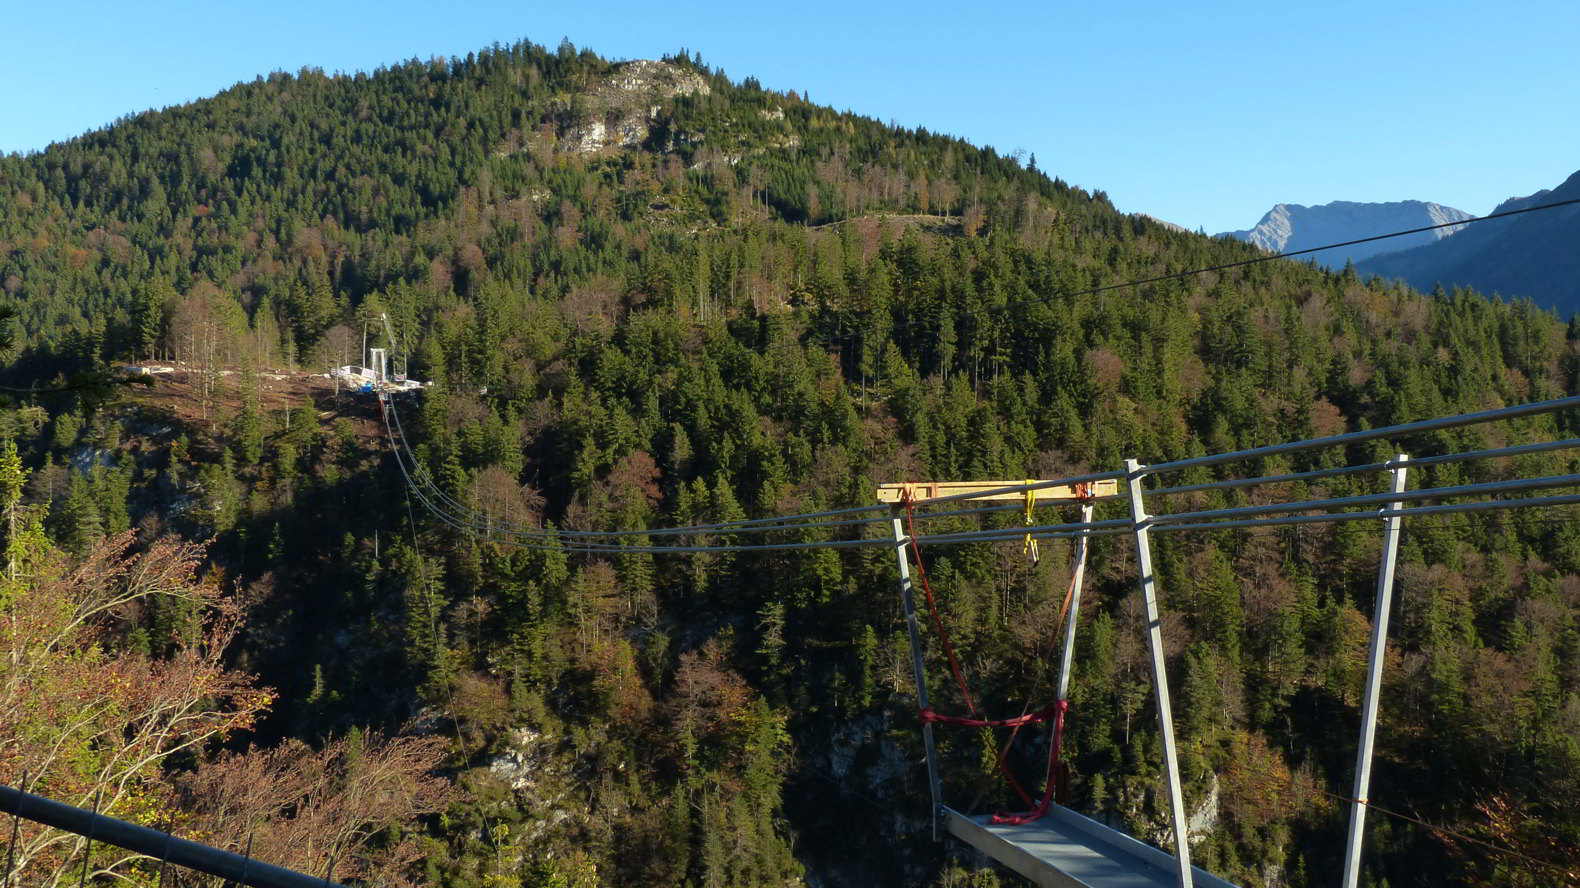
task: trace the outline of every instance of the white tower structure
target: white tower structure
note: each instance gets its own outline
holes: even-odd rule
[[[387,357],[386,350],[382,348],[375,348],[370,350],[370,368],[373,372],[375,385],[382,386],[387,382]]]

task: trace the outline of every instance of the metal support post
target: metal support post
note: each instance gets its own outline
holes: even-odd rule
[[[1066,620],[1057,692],[1057,700],[1062,702],[1068,699],[1076,634],[1077,620],[1087,560],[1089,537],[1081,536],[1076,538],[1075,546],[1071,599]],[[1081,524],[1088,524],[1092,521],[1094,508],[1091,502],[1082,503]]]
[[[86,835],[86,844],[84,852],[83,866],[79,883],[79,888],[85,886],[90,867],[92,846],[98,822],[97,814],[102,800],[102,788],[95,794],[93,810],[94,818],[90,821],[88,831]]]
[[[238,881],[243,885],[246,885],[247,874],[252,861],[251,855],[253,844],[253,834],[249,832],[244,859],[242,872]]]
[[[1055,720],[1050,738],[1053,760],[1059,760],[1067,710],[1080,601],[1086,566],[1089,536],[1077,536],[1075,542],[1074,561],[1069,589],[1056,698]],[[1063,773],[1066,769],[1061,768],[1058,772],[1050,771],[1048,791],[1055,800],[1063,800]],[[1090,525],[1094,508],[1090,501],[1082,502],[1081,525]]]
[[[1159,717],[1167,786],[1176,848],[1175,857],[1180,888],[1193,888],[1193,874],[1190,862],[1188,834],[1170,703],[1155,576],[1151,558],[1149,536],[1149,517],[1145,509],[1143,485],[1144,467],[1135,459],[1127,459],[1125,463],[1131,510],[1132,526],[1136,541],[1141,590],[1144,598],[1153,680]]]
[[[897,505],[891,509],[891,514],[904,611],[906,616],[919,708],[926,711],[930,706],[923,664],[923,656],[916,612],[913,588],[906,549],[909,540],[903,522],[901,507]],[[932,807],[931,816],[933,839],[939,839],[938,827],[942,809],[941,788],[934,741],[933,724],[924,721],[922,727]]]
[[[13,822],[8,846],[4,877],[4,888],[11,888],[11,879],[16,850],[19,840],[19,834],[23,797],[18,795],[13,813]],[[28,773],[25,768],[22,772],[20,786],[25,788],[28,784]]]
[[[157,888],[165,888],[165,881],[168,868],[170,846],[173,835],[173,815],[167,815],[167,823],[165,833],[165,841],[163,851],[160,857],[160,864]]]
[[[1402,518],[1397,512],[1403,508],[1402,501],[1389,503],[1386,510],[1393,512],[1384,519],[1384,540],[1377,582],[1375,606],[1368,658],[1367,675],[1362,707],[1362,720],[1357,756],[1351,815],[1347,837],[1343,884],[1346,888],[1357,888],[1360,871],[1360,863],[1381,683]],[[1402,494],[1406,488],[1407,454],[1398,454],[1392,472],[1391,493]]]

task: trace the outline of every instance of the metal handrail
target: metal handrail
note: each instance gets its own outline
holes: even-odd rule
[[[0,783],[0,811],[57,829],[81,835],[140,854],[253,888],[347,888],[324,877],[316,877],[193,841],[172,836],[167,833],[70,805],[5,785]]]
[[[1153,475],[1181,471],[1192,468],[1213,466],[1231,462],[1239,462],[1283,454],[1383,439],[1401,438],[1423,433],[1559,411],[1580,408],[1580,395],[1523,404],[1466,414],[1460,414],[1313,439],[1270,445],[1222,454],[1209,455],[1140,467],[1142,474]]]

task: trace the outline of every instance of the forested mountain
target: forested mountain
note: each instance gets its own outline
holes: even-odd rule
[[[1402,279],[1420,289],[1466,287],[1512,299],[1530,299],[1545,308],[1556,308],[1565,318],[1580,310],[1580,255],[1574,247],[1580,242],[1580,206],[1569,206],[1476,224],[1449,239],[1403,251],[1375,256],[1357,265],[1362,273]],[[1580,198],[1580,173],[1576,173],[1556,188],[1503,202],[1492,213]]]
[[[519,549],[433,521],[408,496],[372,404],[297,376],[355,360],[366,323],[387,312],[412,376],[433,385],[398,405],[421,462],[451,498],[554,530],[635,529],[864,505],[884,480],[1035,477],[1163,460],[1575,392],[1580,331],[1527,303],[1413,289],[1287,261],[1089,295],[1094,287],[1258,256],[1257,249],[1119,215],[1107,201],[968,141],[839,113],[709,68],[684,52],[659,62],[614,64],[586,51],[521,44],[355,75],[275,74],[182,107],[140,115],[37,154],[0,158],[0,283],[21,317],[12,388],[151,356],[181,368],[143,392],[18,395],[0,414],[0,481],[9,565],[0,580],[0,779],[86,806],[102,786],[108,811],[233,843],[255,832],[258,857],[370,883],[445,886],[994,884],[1002,877],[926,836],[927,792],[892,554],[887,549],[692,555],[574,554],[559,543]],[[1373,814],[1368,884],[1553,885],[1580,839],[1580,529],[1565,515],[1485,513],[1408,524],[1373,800],[1520,856]],[[1242,885],[1329,885],[1338,869],[1349,779],[1379,535],[1358,523],[1166,536],[1157,546],[1197,861]],[[1073,806],[1150,840],[1164,836],[1157,743],[1129,542],[1097,541],[1081,621],[1069,735]],[[980,697],[1005,709],[1048,694],[1067,552],[1050,543],[1034,567],[1014,544],[930,548],[927,569]],[[993,737],[943,732],[949,798],[985,809],[1010,801],[991,775]],[[1573,416],[1400,442],[1416,455],[1574,433]],[[1552,452],[1509,465],[1431,467],[1421,485],[1576,467]],[[29,833],[34,884],[65,879],[74,846]],[[1297,470],[1392,453],[1382,445],[1264,467]],[[170,724],[144,686],[165,687],[195,717]],[[1380,479],[1341,476],[1315,492],[1372,492]],[[154,884],[154,868],[120,865],[128,878]]]
[[[1296,204],[1278,204],[1251,229],[1219,234],[1251,242],[1271,252],[1290,252],[1405,230],[1445,224],[1471,218],[1469,213],[1439,204],[1414,200],[1376,203],[1339,201],[1312,207]],[[1305,257],[1330,268],[1341,269],[1349,262],[1357,262],[1375,255],[1432,243],[1464,229],[1456,226],[1379,241],[1311,253]]]

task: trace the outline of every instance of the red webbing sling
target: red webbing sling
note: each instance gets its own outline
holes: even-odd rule
[[[918,574],[935,628],[942,643],[955,680],[970,713],[970,717],[942,715],[928,707],[919,712],[922,722],[977,727],[1007,727],[1013,729],[1010,736],[997,755],[997,766],[1015,792],[1030,809],[1021,813],[997,812],[990,820],[996,824],[1019,825],[1031,822],[1046,814],[1052,803],[1057,787],[1062,740],[1068,701],[1060,700],[1034,712],[1024,711],[1020,716],[1004,719],[986,719],[979,716],[928,582],[914,523],[914,502],[906,498],[907,525]],[[1047,722],[1050,718],[1053,722],[1044,792],[1040,800],[1035,801],[1009,769],[1006,758],[1008,750],[1022,726]],[[1055,626],[1062,625],[1072,603],[1075,586],[1073,575]],[[1078,485],[1078,500],[1089,498],[1089,485]]]

